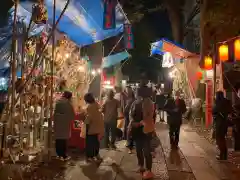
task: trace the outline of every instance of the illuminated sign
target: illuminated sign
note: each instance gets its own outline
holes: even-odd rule
[[[103,29],[107,30],[110,29],[115,29],[116,27],[116,9],[117,1],[115,0],[103,0],[104,7],[103,22]]]
[[[171,53],[170,52],[166,52],[163,56],[162,67],[166,68],[170,68],[170,67],[174,66],[174,59]]]
[[[125,24],[124,27],[124,31],[125,35],[124,33],[125,47],[127,49],[132,49],[134,44],[133,41],[133,36],[131,24]]]

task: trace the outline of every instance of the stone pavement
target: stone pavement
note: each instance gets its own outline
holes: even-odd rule
[[[220,179],[229,180],[239,180],[240,178],[234,179],[228,169],[226,164],[217,162],[215,159],[216,152],[215,147],[202,137],[201,137],[187,125],[183,125],[181,132],[180,147],[179,151],[171,151],[169,144],[167,125],[159,123],[157,125],[157,134],[161,141],[162,146],[156,149],[156,157],[153,164],[153,171],[155,174],[155,180],[222,180]],[[116,151],[110,150],[101,150],[101,155],[104,160],[99,167],[97,164],[86,165],[81,156],[74,157],[71,161],[66,164],[54,159],[50,164],[34,165],[27,165],[32,167],[21,169],[23,179],[19,175],[19,171],[15,170],[10,172],[10,170],[13,166],[6,167],[7,171],[0,171],[0,179],[3,180],[79,180],[141,180],[141,176],[137,172],[137,163],[136,154],[128,154],[125,148],[125,142],[123,140],[117,144],[118,148]]]

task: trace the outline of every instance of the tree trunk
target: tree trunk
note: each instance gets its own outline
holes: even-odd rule
[[[171,21],[172,33],[174,41],[178,43],[182,43],[184,38],[184,29],[183,31],[184,26],[183,25],[184,21],[183,17],[182,10],[183,3],[175,1],[176,0],[165,0],[165,5],[168,12],[170,23]]]

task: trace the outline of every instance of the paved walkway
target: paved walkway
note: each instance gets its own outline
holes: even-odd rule
[[[227,164],[217,162],[215,159],[216,152],[215,151],[215,147],[208,142],[208,141],[201,137],[188,126],[184,125],[181,132],[180,147],[180,151],[172,151],[170,150],[167,125],[159,123],[157,125],[157,133],[163,145],[156,150],[156,157],[153,164],[153,171],[155,174],[155,180],[222,180],[220,179],[229,180],[239,180],[240,177],[233,179],[230,172],[228,171]],[[83,159],[78,157],[65,164],[56,160],[47,165],[46,164],[21,166],[21,172],[25,171],[23,178],[19,177],[14,178],[14,176],[19,176],[18,170],[12,166],[5,167],[6,170],[0,170],[0,179],[3,180],[79,180],[141,180],[141,176],[137,172],[137,163],[136,154],[129,155],[124,146],[124,141],[118,143],[118,151],[106,150],[101,150],[101,155],[105,161],[99,166],[95,164],[89,165],[84,164]]]

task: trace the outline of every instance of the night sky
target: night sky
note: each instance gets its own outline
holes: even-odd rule
[[[141,22],[135,24],[133,29],[134,33],[135,47],[130,53],[131,53],[133,57],[128,63],[127,67],[124,67],[124,72],[127,73],[131,72],[132,77],[135,81],[137,77],[139,77],[139,73],[145,72],[147,74],[148,78],[155,81],[157,80],[156,78],[159,72],[161,71],[160,62],[159,60],[149,57],[150,53],[150,43],[154,42],[164,37],[169,39],[171,40],[172,39],[171,34],[171,25],[169,21],[168,16],[166,11],[159,11],[161,12],[157,12],[150,14],[146,15],[141,21]]]

